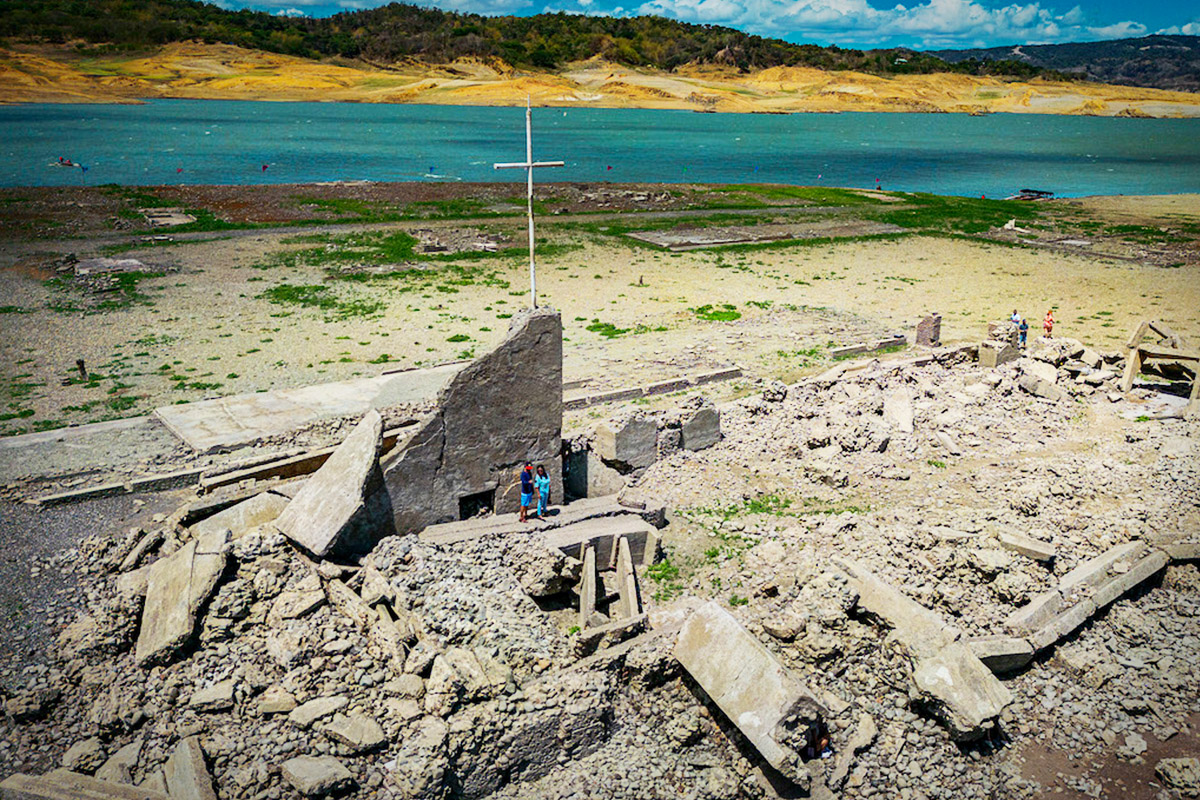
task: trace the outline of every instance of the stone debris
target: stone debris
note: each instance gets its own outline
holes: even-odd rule
[[[1193,757],[1184,757],[1180,758],[1168,758],[1160,760],[1155,767],[1155,775],[1170,789],[1180,793],[1183,797],[1192,798],[1200,797],[1200,759]]]
[[[273,800],[301,795],[398,798],[569,797],[724,800],[806,793],[813,797],[1035,798],[1053,793],[1021,772],[1017,744],[1035,743],[1087,764],[1099,754],[1138,765],[1156,751],[1146,743],[1178,737],[1197,700],[1196,642],[1200,632],[1200,547],[1187,516],[1200,502],[1194,422],[1131,424],[1091,448],[1056,447],[1082,403],[1105,415],[1119,359],[1059,340],[1035,340],[1020,360],[985,368],[974,361],[979,348],[936,348],[904,361],[854,363],[790,386],[759,383],[751,396],[717,407],[696,397],[669,411],[595,418],[612,432],[611,448],[586,429],[562,442],[558,419],[516,424],[517,450],[501,459],[498,418],[464,433],[470,409],[512,404],[506,368],[553,338],[558,315],[548,311],[522,321],[474,374],[500,390],[460,383],[385,463],[392,481],[383,492],[377,426],[368,417],[343,444],[349,465],[285,484],[244,485],[193,501],[149,525],[91,537],[53,563],[78,575],[81,615],[56,617],[57,642],[46,664],[0,675],[5,714],[0,761],[62,770],[5,780],[1,797]],[[530,454],[590,468],[585,489],[610,480],[616,496],[578,500],[524,525],[500,510],[510,501],[517,465]],[[1197,784],[1194,758],[1160,760],[1158,780],[1180,797]],[[1026,377],[1082,402],[1044,403],[1020,386]],[[393,535],[392,522],[443,519],[417,536]],[[315,531],[330,546],[324,557],[299,540]],[[360,547],[343,528],[356,517],[366,524]],[[411,499],[418,490],[449,502],[437,510]],[[454,472],[472,447],[485,454],[462,475]]]

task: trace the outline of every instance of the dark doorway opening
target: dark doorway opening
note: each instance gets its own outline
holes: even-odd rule
[[[494,503],[495,489],[459,497],[459,519],[464,520],[472,518],[484,513],[491,513],[494,509]]]

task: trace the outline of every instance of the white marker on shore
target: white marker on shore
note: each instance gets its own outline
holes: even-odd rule
[[[494,169],[527,169],[527,203],[530,273],[531,308],[536,306],[535,242],[533,204],[533,169],[541,167],[563,167],[565,162],[561,161],[554,161],[534,162],[532,156],[531,101],[527,95],[526,124],[526,161],[520,162],[494,163]]]

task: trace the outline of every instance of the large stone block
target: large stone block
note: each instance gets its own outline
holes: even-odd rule
[[[995,368],[1018,359],[1020,355],[1019,347],[1004,341],[986,340],[980,344],[978,351],[978,360],[981,367]]]
[[[683,417],[680,444],[683,449],[697,451],[708,448],[721,440],[720,413],[712,403],[706,403]]]
[[[380,527],[388,521],[368,509],[369,503],[376,503],[382,481],[377,459],[382,438],[382,418],[376,410],[370,410],[320,468],[308,480],[279,516],[275,524],[285,535],[316,556],[368,550],[384,532]]]
[[[636,469],[650,466],[657,458],[657,424],[654,419],[634,415],[620,420],[611,420],[602,424],[597,428],[593,445],[594,450],[605,461],[626,469]]]
[[[922,606],[899,590],[876,576],[860,564],[848,559],[836,559],[835,563],[849,576],[852,585],[859,593],[858,606],[881,620],[895,631],[895,635],[908,651],[918,658],[933,655],[961,636],[961,631],[948,624],[935,612]]]
[[[891,430],[902,433],[912,433],[914,429],[913,395],[907,386],[901,386],[887,393],[884,398],[883,405],[883,420]]]
[[[135,653],[136,662],[143,666],[167,660],[188,643],[195,631],[198,612],[214,590],[226,566],[229,532],[221,530],[189,542],[173,554],[154,563],[149,570],[144,608]]]
[[[512,513],[519,509],[519,468],[526,462],[544,465],[552,481],[551,496],[554,504],[562,501],[561,433],[562,425],[562,333],[560,313],[549,308],[536,308],[515,314],[504,342],[460,371],[440,393],[435,411],[383,459],[382,467],[396,532],[414,532],[433,524],[458,520],[463,512],[490,503],[497,513]]]
[[[1053,645],[1063,638],[1070,635],[1088,621],[1097,610],[1095,604],[1092,600],[1088,599],[1079,602],[1056,615],[1037,630],[1032,632],[1027,638],[1035,650],[1039,652]]]
[[[1021,389],[1029,394],[1056,402],[1061,400],[1066,396],[1064,391],[1054,383],[1039,379],[1031,374],[1023,374],[1018,379],[1018,385]]]
[[[674,648],[674,655],[692,677],[773,768],[797,784],[807,787],[811,778],[799,757],[798,746],[809,722],[823,719],[827,713],[815,696],[795,675],[785,668],[765,646],[715,603],[709,602],[698,608],[683,625]]]
[[[940,314],[935,313],[921,319],[917,326],[915,338],[915,343],[917,346],[936,347],[940,344],[940,333],[942,318]]]
[[[913,681],[920,695],[936,716],[943,721],[952,737],[957,741],[976,739],[985,734],[1012,699],[1010,692],[964,643],[955,643],[944,648],[936,655],[916,661],[913,671]]]

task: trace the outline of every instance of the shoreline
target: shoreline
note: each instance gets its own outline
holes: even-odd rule
[[[505,66],[467,58],[447,64],[407,64],[393,69],[315,61],[223,45],[175,43],[144,54],[83,58],[65,48],[35,47],[0,49],[0,104],[134,104],[155,99],[252,100],[271,102],[336,102],[504,107],[522,106],[528,96],[536,106],[556,108],[638,108],[716,113],[755,113],[768,114],[870,112],[891,113],[951,113],[981,116],[995,113],[1146,118],[1200,118],[1200,94],[1083,82],[1027,81],[944,73],[883,76],[850,71],[830,72],[804,67],[775,67],[742,74],[731,68],[685,66],[669,73],[634,68],[593,58],[552,72],[519,72]]]

